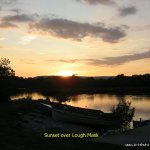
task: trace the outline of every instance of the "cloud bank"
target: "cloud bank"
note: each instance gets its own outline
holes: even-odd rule
[[[126,37],[126,33],[125,30],[126,30],[123,26],[117,27],[114,26],[110,27],[105,26],[105,24],[103,23],[92,24],[88,23],[82,23],[74,21],[64,19],[60,18],[51,19],[49,18],[43,18],[36,14],[20,14],[18,13],[14,15],[7,15],[5,16],[1,19],[0,28],[5,28],[3,29],[12,28],[16,28],[20,26],[15,24],[18,23],[24,23],[29,26],[30,31],[36,31],[40,33],[52,36],[59,37],[57,38],[71,39],[77,41],[81,41],[85,38],[87,37],[96,38],[100,39],[106,42],[112,43],[116,43],[118,42],[125,37]]]
[[[25,14],[18,14],[16,15],[9,15],[2,18],[2,21],[5,22],[17,22],[19,23],[24,22],[22,23],[34,21],[34,16]]]
[[[139,53],[135,54],[122,56],[114,57],[107,57],[103,59],[81,59],[65,60],[47,60],[50,61],[56,61],[66,63],[83,63],[96,66],[97,65],[104,65],[113,66],[122,65],[126,63],[139,60],[144,59],[150,58],[150,50],[142,53]]]
[[[81,23],[64,19],[54,19],[44,18],[37,22],[33,23],[30,24],[30,29],[39,31],[43,33],[48,34],[53,36],[62,38],[67,39],[72,39],[77,41],[81,41],[82,39],[86,37],[90,37],[99,38],[106,42],[114,43],[125,37],[126,35],[125,31],[122,30],[121,27],[114,27],[108,28],[101,24],[97,25],[95,25],[87,23]]]

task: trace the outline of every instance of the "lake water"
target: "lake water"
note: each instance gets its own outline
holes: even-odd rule
[[[140,118],[145,119],[150,119],[150,94],[149,96],[143,95],[124,95],[124,96],[108,94],[79,94],[77,95],[66,97],[66,99],[62,98],[64,99],[63,103],[66,104],[73,106],[85,108],[95,109],[104,111],[105,112],[110,112],[113,106],[117,105],[120,99],[123,98],[131,102],[131,106],[134,107],[135,107],[135,114],[134,118],[135,120],[139,120]],[[40,99],[45,99],[47,96],[45,96],[39,93],[35,92],[33,93],[24,93],[18,94],[11,96],[11,99],[14,100],[22,98],[33,97],[31,98],[35,100]],[[56,96],[48,96],[52,101],[58,101]]]

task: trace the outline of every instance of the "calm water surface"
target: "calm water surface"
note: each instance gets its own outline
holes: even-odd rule
[[[117,95],[105,94],[80,94],[78,95],[77,95],[66,97],[64,104],[68,104],[68,105],[80,107],[85,108],[89,108],[94,109],[101,110],[105,112],[110,112],[113,106],[117,105],[120,99],[123,98],[131,102],[132,107],[135,107],[135,115],[134,119],[139,120],[140,118],[145,119],[150,119],[150,94],[149,96],[139,95],[127,95],[121,96]],[[11,99],[14,100],[22,98],[33,97],[31,98],[35,100],[40,99],[44,99],[47,97],[37,92],[33,92],[35,93],[26,93],[18,94],[11,96]],[[58,101],[56,97],[54,96],[47,96],[53,101]]]

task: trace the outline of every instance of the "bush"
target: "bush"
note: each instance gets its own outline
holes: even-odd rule
[[[134,114],[135,110],[136,109],[131,107],[131,102],[124,100],[126,99],[121,99],[117,106],[112,108],[112,112],[114,116],[117,120],[121,120],[123,130],[126,130],[130,128],[130,122],[132,121]]]

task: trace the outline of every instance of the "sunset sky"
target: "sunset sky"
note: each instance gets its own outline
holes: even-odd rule
[[[150,0],[0,0],[0,58],[4,57],[10,59],[12,68],[15,70],[17,76],[27,77],[32,76],[50,75],[77,74],[81,76],[104,76],[117,75],[123,73],[126,75],[150,73]]]

